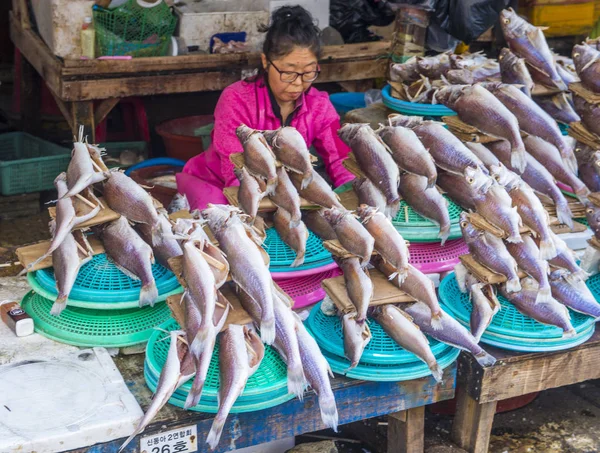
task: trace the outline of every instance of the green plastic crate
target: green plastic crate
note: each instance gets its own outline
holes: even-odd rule
[[[70,150],[22,132],[0,134],[0,193],[5,196],[54,189],[53,183],[56,176],[67,169],[71,154]]]

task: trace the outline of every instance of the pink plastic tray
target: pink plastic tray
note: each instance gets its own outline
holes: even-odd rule
[[[566,192],[573,193],[574,193],[573,189],[569,186],[561,182],[558,182],[557,180],[556,184],[560,189]]]
[[[292,278],[277,280],[277,284],[291,297],[294,299],[294,309],[302,308],[316,303],[324,299],[326,294],[321,286],[321,282],[325,279],[341,275],[341,270],[337,267],[320,273],[314,274],[304,277],[296,278]]]
[[[459,262],[459,256],[468,253],[468,247],[462,238],[448,241],[443,247],[438,243],[410,243],[409,250],[410,255],[409,262],[415,267],[425,274],[436,273],[452,270]]]

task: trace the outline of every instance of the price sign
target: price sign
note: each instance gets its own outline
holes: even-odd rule
[[[180,453],[197,452],[197,428],[195,424],[190,426],[182,427],[164,432],[159,433],[148,436],[142,437],[140,441],[140,451],[143,453]]]

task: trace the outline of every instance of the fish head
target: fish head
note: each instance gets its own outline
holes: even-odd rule
[[[329,209],[325,209],[322,214],[325,219],[332,225],[330,226],[335,226],[341,222],[348,213],[347,211],[343,211],[334,206]]]
[[[498,57],[498,61],[499,61],[501,66],[504,64],[508,65],[512,64],[517,57],[514,54],[509,48],[505,47],[506,48],[502,48]]]
[[[565,278],[569,276],[569,271],[565,269],[559,268],[552,270],[549,275],[550,282],[551,281],[559,281],[562,279],[567,279]]]
[[[356,212],[359,217],[363,223],[367,223],[373,216],[377,214],[378,210],[376,207],[372,207],[365,204],[361,204],[356,210]]]
[[[511,8],[507,8],[500,12],[500,22],[503,33],[506,39],[508,40],[516,38],[521,34],[523,27],[525,21],[519,17],[515,11]]]
[[[502,163],[498,163],[490,166],[489,169],[491,178],[492,178],[499,184],[509,190],[513,188],[519,181],[518,176],[506,168]]]
[[[598,58],[599,54],[598,50],[595,48],[584,43],[582,44],[574,46],[572,52],[572,57],[573,61],[578,73],[584,70],[588,65],[592,63]]]
[[[371,127],[367,124],[359,123],[347,123],[338,130],[338,135],[348,146],[352,142],[360,130],[361,131],[364,127]]]
[[[418,116],[408,116],[400,114],[389,114],[388,117],[388,121],[390,126],[400,126],[410,128],[412,128],[422,123],[424,119]]]
[[[487,175],[486,175],[481,167],[472,167],[470,166],[465,168],[464,173],[464,177],[467,183],[471,187],[473,191],[480,193],[486,193],[493,184],[493,180]]]
[[[201,211],[201,218],[207,222],[212,231],[223,229],[231,219],[237,217],[241,212],[238,208],[228,205],[216,205],[209,203],[205,209]]]
[[[439,62],[434,58],[436,57],[418,57],[417,60],[417,66],[420,72],[422,73],[426,73],[434,69],[437,64],[439,64]]]
[[[475,240],[483,234],[483,231],[476,228],[470,221],[467,213],[463,211],[460,216],[459,222],[461,230],[463,237],[467,243],[473,242]]]
[[[595,232],[600,230],[600,208],[594,204],[589,201],[585,203],[586,213],[586,218],[588,222],[591,229]]]
[[[460,97],[462,96],[464,88],[469,85],[449,85],[436,90],[433,96],[432,104],[442,104],[452,109]]]
[[[451,84],[462,84],[466,85],[474,83],[474,79],[473,74],[470,70],[466,69],[454,69],[447,72],[446,77],[447,81]]]
[[[236,130],[236,134],[241,143],[244,144],[253,134],[257,132],[256,130],[249,127],[244,124],[241,124]]]
[[[368,344],[371,339],[371,332],[367,322],[360,323],[356,321],[357,312],[350,312],[342,316],[342,325],[344,337],[344,349],[346,354],[349,355],[348,359],[354,363],[359,361],[365,346]]]
[[[236,167],[234,167],[233,171],[238,180],[238,181],[242,182],[246,175],[247,175],[247,171],[245,168],[245,167],[241,169]]]

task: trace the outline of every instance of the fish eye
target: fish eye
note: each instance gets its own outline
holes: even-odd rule
[[[577,152],[581,152],[581,148],[575,148],[575,150],[573,151]]]
[[[469,184],[473,184],[475,181],[475,179],[471,177],[467,177],[467,181]]]
[[[593,214],[594,210],[591,208],[589,208],[585,211],[589,214]]]
[[[462,221],[460,224],[460,225],[462,228],[466,228],[468,224],[468,222],[466,221]]]
[[[506,24],[509,24],[510,23],[510,19],[506,18],[504,20],[503,18],[503,22]]]
[[[572,55],[574,56],[572,57],[576,58],[580,56],[580,53],[576,53]]]

